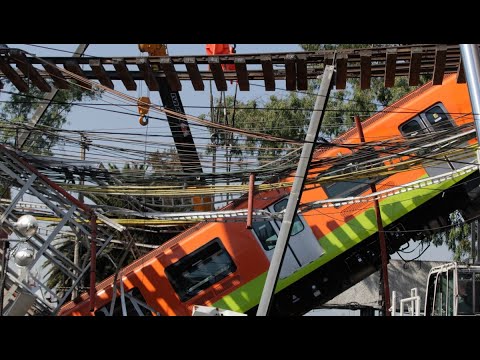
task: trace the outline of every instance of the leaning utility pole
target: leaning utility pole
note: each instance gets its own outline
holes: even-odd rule
[[[480,139],[480,56],[478,44],[460,44],[460,50],[465,73],[472,109],[477,138]],[[474,258],[474,263],[480,263],[480,229],[477,228],[476,258]],[[480,168],[480,149],[477,148],[477,162]],[[472,235],[472,251],[475,247],[474,238]],[[477,227],[479,226],[478,219],[476,222]],[[472,223],[472,229],[474,226]]]
[[[80,148],[80,158],[82,161],[86,159],[86,152],[89,148],[89,144],[91,141],[86,137],[84,133],[81,133]],[[74,245],[74,258],[73,260],[75,265],[79,267],[80,265],[80,236],[81,235],[77,234]],[[72,291],[71,299],[74,300],[78,295],[78,291],[74,288]],[[80,176],[80,185],[84,185],[85,176],[83,171]],[[80,192],[78,196],[78,200],[82,203],[84,203],[84,195]]]
[[[256,316],[267,316],[270,309],[272,299],[285,254],[292,227],[292,221],[297,211],[310,163],[315,147],[316,142],[323,118],[325,109],[330,92],[334,69],[334,65],[326,65],[325,68],[309,126],[298,165],[295,177],[290,194],[278,237],[273,254]]]

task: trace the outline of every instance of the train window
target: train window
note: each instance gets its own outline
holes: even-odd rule
[[[168,266],[165,270],[167,277],[180,298],[183,302],[188,300],[203,290],[218,282],[227,276],[227,275],[236,271],[236,266],[229,254],[224,248],[219,238],[215,238],[214,240],[182,258],[174,264]]]
[[[278,237],[273,227],[270,222],[266,221],[261,221],[263,222],[257,221],[259,222],[253,222],[252,226],[254,231],[262,246],[267,251],[275,248],[276,242]]]
[[[384,176],[380,177],[370,178],[360,178],[353,181],[339,181],[325,182],[323,185],[324,190],[327,194],[329,198],[338,198],[356,196],[370,188],[370,184],[377,182],[384,178]],[[374,153],[364,155],[360,162],[364,164],[360,168],[358,163],[341,164],[333,166],[328,170],[327,175],[336,175],[352,173],[357,171],[375,167],[374,163],[369,163],[367,162],[375,159],[379,156]]]
[[[432,132],[446,129],[454,127],[454,125],[451,120],[442,103],[438,103],[421,114],[416,116],[400,126],[399,128],[401,133],[406,136],[414,136],[420,134],[425,133],[429,130]]]
[[[116,298],[112,316],[144,316],[161,315],[157,312],[147,304],[145,299],[142,295],[138,288],[134,288],[128,292],[124,293],[124,302],[118,297]],[[96,311],[95,312],[95,316],[109,316],[111,309],[111,302]]]
[[[425,133],[425,128],[422,121],[420,117],[417,116],[401,126],[400,129],[401,133],[408,136],[415,136],[422,133]]]
[[[454,127],[454,126],[450,120],[448,114],[440,104],[438,104],[429,109],[423,114],[435,131],[438,131]]]
[[[304,226],[298,215],[296,214],[292,225],[291,236],[293,236],[299,233],[304,230]],[[288,201],[288,199],[282,199],[282,200],[276,203],[273,207],[276,212],[279,212],[285,209],[287,205]]]
[[[344,197],[355,196],[360,194],[369,188],[370,188],[370,181],[367,179],[360,179],[356,181],[343,181],[333,182],[329,184],[325,184],[324,187],[325,191],[330,198],[339,198]]]

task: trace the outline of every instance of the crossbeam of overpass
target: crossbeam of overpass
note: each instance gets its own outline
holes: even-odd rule
[[[461,59],[459,45],[429,44],[414,44],[405,46],[328,50],[308,52],[238,54],[215,56],[198,55],[186,56],[140,57],[85,57],[81,58],[63,57],[45,57],[41,59],[17,49],[0,49],[0,88],[2,87],[1,78],[8,78],[18,90],[24,92],[28,90],[28,82],[42,90],[49,85],[44,81],[49,78],[60,90],[69,88],[71,79],[58,70],[59,66],[91,80],[96,80],[103,85],[113,89],[116,81],[121,81],[127,90],[135,91],[137,87],[136,80],[144,81],[151,91],[158,91],[158,79],[166,79],[169,87],[174,92],[182,90],[182,81],[189,81],[195,90],[201,91],[205,90],[204,81],[214,80],[218,91],[226,91],[228,81],[238,81],[240,91],[248,91],[252,80],[264,80],[266,91],[275,91],[275,80],[286,80],[286,90],[307,90],[309,79],[313,79],[322,74],[326,65],[334,64],[336,69],[335,89],[345,89],[347,80],[354,78],[360,79],[361,89],[368,89],[372,78],[384,78],[385,87],[392,87],[399,76],[407,76],[409,85],[419,85],[420,75],[431,75],[434,84],[442,84],[444,74],[457,73],[457,82],[465,83],[465,76]],[[235,64],[235,71],[224,71],[221,65]]]

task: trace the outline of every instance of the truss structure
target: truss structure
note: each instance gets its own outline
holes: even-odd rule
[[[71,295],[72,291],[79,286],[81,280],[90,272],[90,284],[91,304],[93,308],[95,297],[95,265],[96,257],[100,256],[115,235],[125,234],[125,228],[106,217],[98,213],[89,206],[79,201],[32,166],[14,150],[0,144],[0,177],[4,185],[14,190],[12,194],[16,193],[8,206],[0,202],[0,226],[10,234],[8,239],[3,239],[12,244],[16,242],[25,243],[35,249],[35,255],[33,261],[27,266],[16,270],[17,266],[11,262],[6,264],[6,287],[3,302],[3,309],[7,312],[17,313],[11,308],[18,303],[14,300],[22,294],[28,294],[29,298],[33,299],[36,310],[46,314],[54,315]],[[51,212],[62,219],[57,224],[53,224],[48,236],[43,236],[38,233],[25,240],[15,226],[18,217],[13,210],[26,194],[37,197]],[[75,264],[73,260],[60,251],[58,241],[54,241],[59,233],[65,226],[69,227],[91,252],[90,256],[81,264]],[[41,269],[46,260],[50,261],[50,266],[58,268],[70,281],[70,287],[64,291],[59,292],[49,287],[41,274]],[[107,226],[96,226],[98,217]],[[14,248],[15,244],[9,247]]]

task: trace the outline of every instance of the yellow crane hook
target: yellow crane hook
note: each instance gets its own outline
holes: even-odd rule
[[[148,114],[151,102],[149,97],[141,97],[137,100],[138,110],[139,115],[140,113],[139,121],[140,125],[144,126],[148,125],[148,118],[146,115]]]

